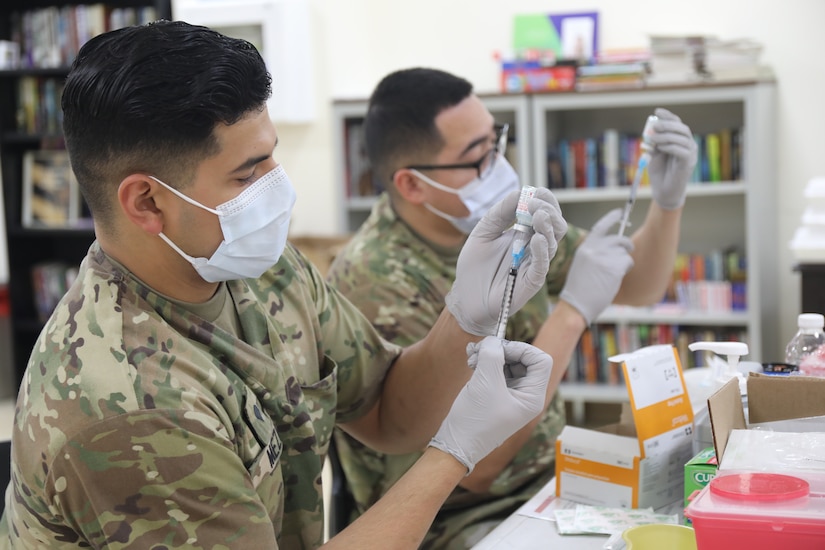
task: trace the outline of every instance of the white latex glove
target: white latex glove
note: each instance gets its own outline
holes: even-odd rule
[[[575,252],[567,278],[560,297],[578,310],[589,325],[614,299],[625,275],[635,263],[630,254],[633,249],[633,244],[629,237],[619,235],[609,229],[620,221],[622,209],[613,209],[596,222],[590,232]]]
[[[471,378],[461,390],[437,433],[429,444],[453,456],[468,468],[468,475],[477,463],[504,441],[538,415],[544,409],[546,389],[553,363],[552,358],[544,352],[526,343],[501,340],[494,337],[487,337],[478,343],[472,343],[467,346],[468,364],[475,369]]]
[[[457,262],[455,281],[445,300],[447,307],[464,331],[479,336],[494,335],[496,329],[512,257],[512,246],[515,230],[510,229],[515,222],[515,213],[521,191],[514,191],[490,209],[472,231],[462,249]],[[532,215],[534,233],[530,240],[527,253],[520,266],[514,288],[510,314],[516,312],[543,286],[549,266],[550,259],[555,255],[559,242],[566,232],[567,226],[556,198],[549,189],[539,188],[527,206]]]
[[[678,116],[663,108],[657,108],[654,113],[659,119],[654,126],[655,134],[650,138],[655,147],[648,168],[651,189],[654,200],[664,209],[671,210],[679,208],[684,204],[687,184],[691,178],[697,159],[697,147],[689,127],[682,122]]]

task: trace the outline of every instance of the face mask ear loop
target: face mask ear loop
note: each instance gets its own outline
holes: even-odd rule
[[[159,179],[153,176],[149,175],[149,177],[155,181],[160,184],[183,200],[193,205],[203,209],[218,216],[222,216],[223,212],[210,208],[198,202],[165,183]]]
[[[458,195],[460,190],[451,188],[439,183],[432,179],[415,169],[409,169],[414,174],[420,179],[429,185],[435,188],[440,190],[451,194]]]
[[[197,259],[189,255],[184,252],[175,244],[161,231],[158,236],[163,240],[174,250],[182,257],[187,260],[190,264],[194,265],[196,260]]]

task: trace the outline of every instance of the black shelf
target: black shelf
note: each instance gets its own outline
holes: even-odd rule
[[[37,145],[45,141],[62,142],[63,138],[62,134],[44,133],[26,133],[14,131],[9,132],[5,132],[2,136],[3,143],[10,145],[16,144],[21,145]]]
[[[63,137],[61,132],[21,132],[17,120],[19,85],[21,79],[28,78],[64,80],[69,67],[0,69],[0,158],[2,166],[2,188],[6,225],[0,238],[6,238],[9,258],[9,293],[13,366],[17,382],[21,381],[33,344],[44,326],[36,304],[32,267],[38,264],[56,262],[70,266],[78,266],[95,237],[90,219],[71,227],[27,227],[23,225],[23,158],[27,152],[44,148],[51,149],[63,147]],[[27,0],[4,0],[0,6],[0,40],[12,39],[12,14],[54,6],[59,7],[102,3],[91,1]],[[171,19],[171,0],[103,0],[103,4],[111,8],[154,7],[159,19]]]
[[[48,68],[44,67],[32,67],[34,68],[16,69],[0,69],[0,78],[7,78],[14,79],[26,76],[59,77],[65,77],[68,72],[69,68],[67,67]]]

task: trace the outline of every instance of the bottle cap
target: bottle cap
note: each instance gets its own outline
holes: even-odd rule
[[[798,328],[818,328],[822,329],[825,325],[825,318],[822,314],[814,313],[803,313],[798,316]]]

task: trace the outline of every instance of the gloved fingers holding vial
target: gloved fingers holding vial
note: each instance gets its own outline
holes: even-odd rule
[[[514,227],[521,191],[514,191],[490,209],[471,232],[459,255],[454,283],[445,300],[447,307],[465,332],[479,336],[487,336],[496,334],[497,323],[511,271],[513,258],[513,245],[517,232]],[[512,295],[512,311],[517,311],[543,286],[549,266],[550,260],[555,254],[559,243],[568,228],[556,198],[548,189],[541,188],[528,200],[527,207],[532,219],[529,242],[520,264]]]
[[[687,185],[691,178],[697,159],[697,146],[690,129],[678,116],[663,108],[656,108],[655,115],[658,119],[653,126],[654,133],[648,138],[653,147],[648,169],[652,195],[657,204],[663,209],[672,210],[683,206],[685,199]]]

